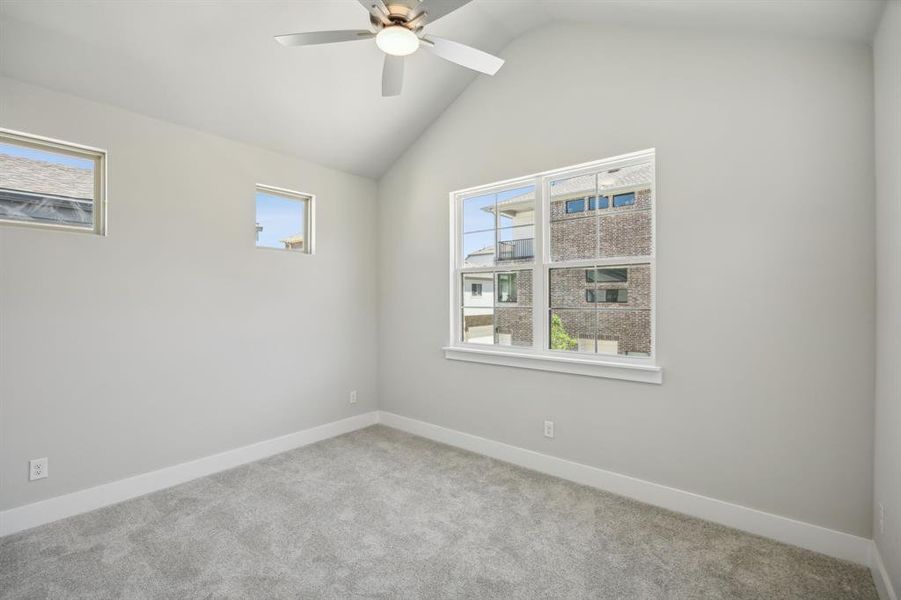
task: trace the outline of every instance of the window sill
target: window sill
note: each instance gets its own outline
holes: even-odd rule
[[[656,365],[627,363],[566,356],[541,355],[533,353],[450,346],[443,348],[446,359],[547,371],[656,384],[662,384],[662,368]]]

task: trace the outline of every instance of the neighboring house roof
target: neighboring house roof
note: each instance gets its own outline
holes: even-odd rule
[[[605,173],[598,173],[597,191],[602,193],[609,193],[625,189],[651,185],[652,179],[652,170],[649,163],[610,170]],[[551,199],[557,201],[570,198],[584,197],[595,193],[595,184],[593,175],[589,175],[551,181]]]
[[[0,154],[0,218],[16,220],[82,226],[92,225],[93,217],[94,175],[92,169],[74,167],[28,158]]]
[[[288,246],[303,246],[304,239],[303,235],[299,234],[297,235],[291,236],[287,238],[279,241]]]
[[[483,248],[470,253],[466,256],[472,256],[494,254],[494,247],[492,244],[491,246],[487,246]]]
[[[474,273],[467,273],[465,276],[467,280],[474,280],[493,281],[494,273],[492,272],[482,273],[476,272]]]
[[[92,200],[94,193],[94,176],[92,170],[56,164],[38,160],[0,154],[0,188],[71,198]]]

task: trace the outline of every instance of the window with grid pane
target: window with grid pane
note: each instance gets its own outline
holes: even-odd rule
[[[455,227],[454,285],[456,301],[452,344],[526,347],[534,355],[593,357],[601,361],[613,355],[626,362],[644,363],[654,354],[654,151],[648,151],[526,177],[509,184],[483,187],[453,194]],[[484,291],[479,297],[470,292],[478,282]]]
[[[548,282],[548,350],[644,357],[650,356],[652,351],[652,324],[651,287],[653,176],[652,164],[648,162],[609,169],[603,168],[554,177],[548,182],[550,267]],[[568,210],[568,203],[585,196],[612,198],[609,209],[574,213]]]
[[[462,198],[459,207],[461,239],[459,256],[461,289],[460,338],[463,342],[472,344],[506,346],[533,346],[531,270],[520,268],[534,262],[535,212],[535,184],[499,189]],[[477,288],[480,293],[472,293]]]

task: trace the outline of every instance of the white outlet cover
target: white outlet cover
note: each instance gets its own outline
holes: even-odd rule
[[[350,392],[350,403],[353,404],[357,402],[357,392],[358,391],[354,390]]]
[[[49,465],[48,460],[45,456],[44,458],[34,459],[29,461],[29,480],[32,481],[47,478],[49,474]]]
[[[554,421],[544,421],[544,436],[550,438],[554,437]]]

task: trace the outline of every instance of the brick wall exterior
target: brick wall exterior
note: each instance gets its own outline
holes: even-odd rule
[[[497,302],[495,310],[495,327],[498,341],[506,340],[508,335],[510,336],[510,343],[515,346],[531,346],[533,342],[532,327],[532,301],[533,295],[532,274],[531,270],[516,271],[516,303]]]
[[[533,344],[532,329],[532,308],[508,308],[499,306],[495,311],[495,323],[497,339],[499,343],[506,341],[509,335],[510,345],[517,346],[530,346]]]
[[[570,308],[593,309],[597,307],[586,299],[586,290],[627,289],[628,301],[624,303],[598,303],[599,308],[632,309],[650,309],[651,303],[650,297],[651,285],[650,268],[648,264],[604,267],[599,268],[620,269],[627,269],[627,282],[587,282],[586,271],[591,271],[596,267],[562,268],[551,268],[550,273],[549,299],[551,308]]]
[[[588,282],[585,273],[593,268],[572,268],[550,269],[550,305],[552,313],[560,317],[563,329],[569,336],[580,339],[593,339],[618,341],[618,353],[649,353],[651,333],[651,276],[649,264],[609,268],[625,268],[627,272],[627,282]],[[627,289],[628,299],[625,303],[589,302],[586,296],[586,290],[603,290],[607,289]]]
[[[649,354],[651,350],[651,312],[647,310],[598,310],[597,340],[611,340],[618,341],[618,354],[637,353]]]
[[[566,214],[566,200],[573,198],[554,199],[550,204],[550,243],[552,260],[557,261],[599,257],[634,256],[650,255],[651,251],[652,230],[651,211],[652,203],[650,189],[637,190],[634,205],[616,208],[612,207],[587,210],[570,214]]]

